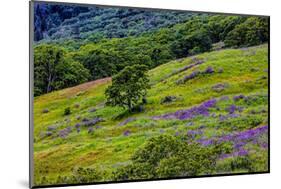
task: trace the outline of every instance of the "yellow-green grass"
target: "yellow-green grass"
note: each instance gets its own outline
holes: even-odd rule
[[[194,56],[169,62],[149,71],[150,82],[152,86],[147,95],[147,103],[143,112],[125,116],[122,120],[115,117],[125,112],[122,108],[104,106],[105,98],[104,91],[111,82],[110,78],[103,79],[87,83],[74,87],[39,96],[34,99],[34,144],[35,184],[43,184],[42,178],[47,178],[49,184],[55,183],[58,176],[68,176],[72,174],[72,170],[77,167],[97,167],[106,171],[107,175],[104,176],[104,180],[110,180],[112,170],[121,165],[129,163],[131,155],[148,139],[164,132],[172,134],[176,132],[185,132],[189,129],[195,129],[202,125],[206,125],[205,137],[209,137],[235,131],[235,129],[222,126],[217,128],[217,119],[207,118],[199,116],[191,120],[155,120],[151,117],[188,108],[197,105],[207,100],[224,96],[232,97],[241,94],[248,96],[255,95],[268,96],[268,45],[264,45],[243,49],[229,49],[201,54],[194,57],[205,62],[180,73],[178,70],[193,63]],[[87,128],[82,127],[81,132],[77,133],[73,126],[84,118],[93,118],[99,117],[105,120],[97,124],[100,128],[89,134]],[[182,84],[177,84],[178,80],[195,71],[204,71],[209,65],[216,71],[212,74],[200,75]],[[253,104],[244,107],[243,115],[247,116],[251,110],[267,109],[267,102],[263,101],[261,103]],[[212,109],[212,113],[226,113],[225,108],[234,102],[218,102],[220,110]],[[70,126],[74,128],[65,139],[58,136],[58,131]],[[169,95],[177,96],[177,100],[171,103],[162,104],[160,100]],[[228,84],[226,88],[218,92],[211,88],[218,83]],[[262,124],[267,124],[267,113],[253,115],[262,120]],[[50,136],[45,136],[49,126],[57,126]],[[129,117],[137,118],[124,125],[118,125]],[[69,106],[72,114],[65,116],[64,111]],[[122,135],[127,129],[132,133],[128,136]],[[187,129],[185,124],[191,122],[195,123]],[[243,125],[237,129],[240,131],[249,127]],[[43,113],[43,109],[48,109],[49,113]],[[93,112],[88,111],[93,108],[98,109]],[[221,160],[218,165],[227,163]],[[78,115],[81,119],[77,119]]]

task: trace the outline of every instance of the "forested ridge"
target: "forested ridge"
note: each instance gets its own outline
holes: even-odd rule
[[[61,41],[67,39],[82,39],[88,41],[96,40],[101,37],[110,38],[118,37],[135,36],[147,31],[154,30],[159,28],[171,26],[177,23],[183,22],[195,15],[189,12],[179,11],[154,11],[142,9],[122,8],[114,8],[98,6],[57,5],[55,4],[39,4],[35,4],[35,18],[34,22],[35,32],[34,40],[37,41],[43,40],[48,41],[56,40]]]
[[[67,6],[61,6],[58,11],[55,5],[43,6],[35,6],[35,12],[37,12],[35,19],[35,33],[40,30],[42,34],[44,29],[50,31],[53,27],[46,28],[42,22],[47,23],[49,18],[53,21],[52,26],[56,23],[61,26],[66,24],[62,20],[77,19],[74,23],[80,23],[79,18],[83,15],[86,20],[91,19],[84,14],[93,13],[103,16],[97,18],[104,20],[100,30],[90,29],[90,37],[86,38],[71,35],[64,31],[63,33],[70,37],[66,39],[52,40],[43,41],[35,44],[35,96],[56,90],[72,86],[88,81],[111,76],[117,73],[127,66],[135,64],[145,64],[150,69],[172,60],[216,49],[229,47],[234,48],[251,46],[260,44],[268,41],[268,18],[260,17],[228,16],[226,15],[200,15],[189,13],[184,14],[183,12],[176,13],[163,11],[155,12],[146,10],[130,9],[121,9],[83,8]],[[137,17],[143,23],[137,26],[138,35],[134,36],[125,36],[136,27],[128,25],[126,28],[115,30],[127,33],[121,36],[108,36],[107,32],[115,32],[104,25],[116,16],[124,21],[125,18],[130,19]],[[149,23],[159,19],[167,23],[167,27],[154,26],[150,25],[152,30],[147,29],[145,20],[149,20]],[[41,21],[41,26],[36,20],[37,16],[43,14],[42,12],[46,13],[46,18]],[[52,10],[56,12],[56,16],[62,17],[59,22],[54,22]],[[183,16],[187,21],[175,24],[179,20],[183,20]],[[83,27],[78,27],[79,30],[83,31]],[[65,13],[71,11],[71,15]],[[120,21],[114,21],[116,25]]]

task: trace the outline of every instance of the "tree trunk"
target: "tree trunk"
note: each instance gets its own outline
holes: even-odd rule
[[[51,90],[51,86],[52,78],[51,73],[48,78],[47,92],[48,94]]]
[[[132,107],[131,100],[132,99],[128,98],[128,104],[129,112],[133,111],[132,110]]]

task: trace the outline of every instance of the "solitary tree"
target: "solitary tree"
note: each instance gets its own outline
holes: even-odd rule
[[[147,66],[143,65],[135,64],[137,65],[129,66],[125,67],[123,70],[112,78],[112,85],[107,88],[105,92],[105,93],[107,97],[107,105],[116,106],[120,106],[124,108],[128,108],[129,111],[132,111],[132,108],[141,100],[143,100],[147,93],[147,89],[149,88],[149,80],[146,74],[147,68],[148,70]]]

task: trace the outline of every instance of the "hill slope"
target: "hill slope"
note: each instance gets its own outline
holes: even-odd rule
[[[90,39],[97,38],[103,36],[108,38],[132,36],[138,35],[142,33],[160,28],[166,27],[188,20],[192,15],[191,13],[174,11],[155,11],[139,9],[125,8],[114,8],[93,6],[81,6],[65,4],[65,5],[57,4],[50,4],[43,2],[35,2],[35,7],[34,11],[35,15],[34,33],[35,32],[34,41],[46,40],[49,41],[72,39],[85,39],[90,37]]]
[[[71,176],[73,168],[84,167],[92,167],[105,170],[105,174],[101,180],[105,181],[111,179],[111,172],[119,167],[130,163],[130,158],[137,148],[143,145],[147,139],[164,133],[174,135],[178,137],[184,136],[195,140],[202,145],[212,145],[213,141],[222,141],[227,145],[231,145],[231,150],[223,153],[217,160],[216,173],[225,173],[263,171],[267,170],[267,137],[268,103],[268,75],[267,44],[259,46],[240,49],[228,49],[206,53],[195,56],[169,62],[149,71],[150,80],[152,87],[148,92],[147,103],[143,108],[142,112],[129,115],[121,108],[104,106],[105,100],[104,91],[110,83],[110,78],[103,79],[36,97],[34,101],[34,139],[35,177],[35,184],[49,184],[57,180],[58,176]],[[237,157],[247,157],[255,160],[250,168],[241,163],[233,164]],[[71,115],[64,115],[65,109],[70,106]]]

